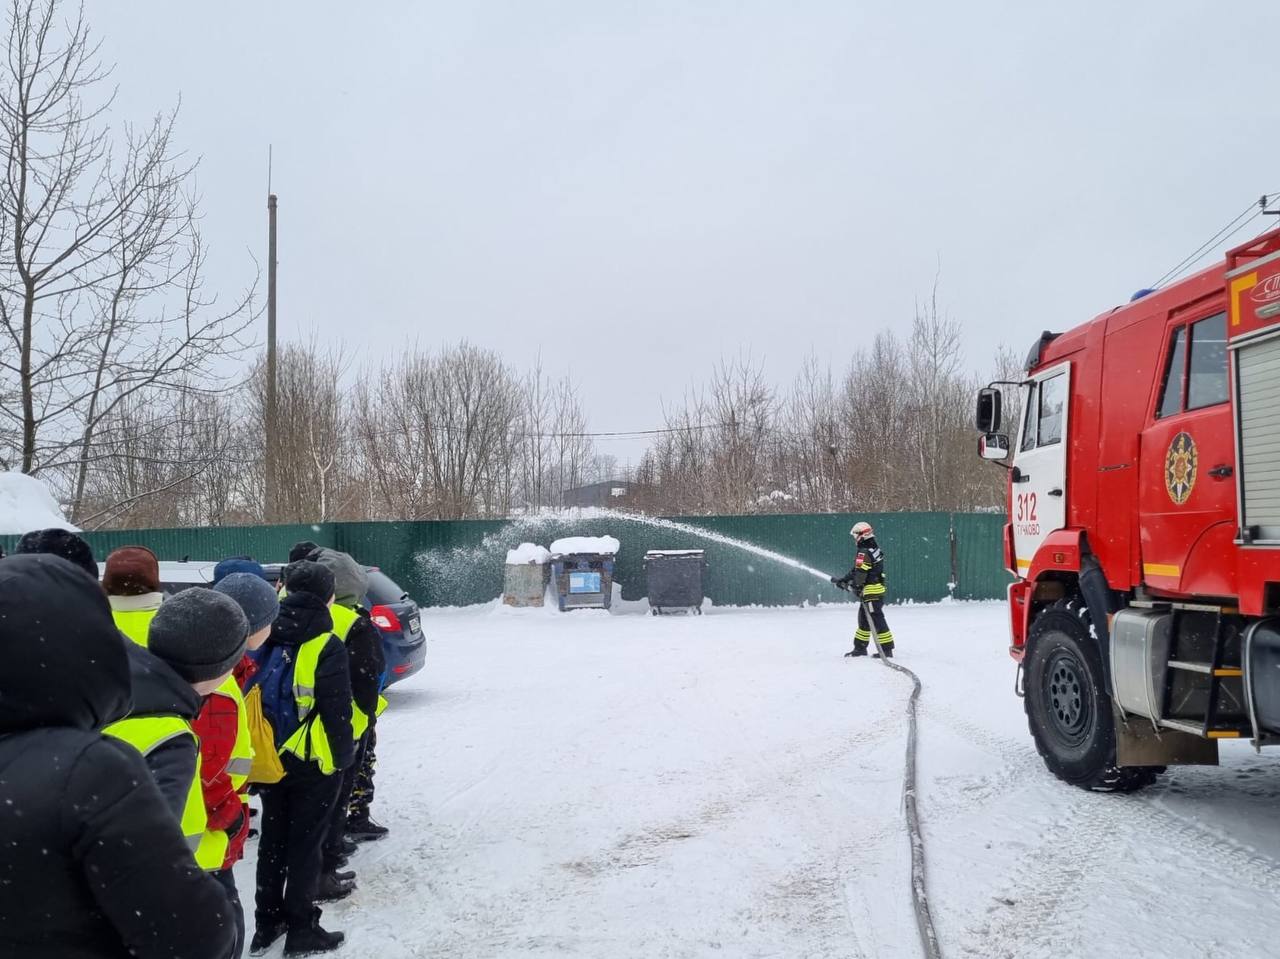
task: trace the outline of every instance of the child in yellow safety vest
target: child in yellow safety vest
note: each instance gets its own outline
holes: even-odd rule
[[[161,792],[169,803],[194,854],[201,841],[207,823],[199,775],[199,749],[193,724],[204,699],[227,679],[247,648],[248,622],[236,602],[209,589],[196,587],[183,591],[162,606],[150,623],[147,647],[127,643],[133,694],[132,710],[126,717],[105,727],[103,732],[135,747],[143,755]]]
[[[243,696],[234,674],[208,696],[194,725],[200,740],[201,780],[207,825],[196,855],[197,862],[222,884],[237,919],[237,957],[243,950],[245,930],[242,908],[232,869],[242,856],[249,829],[247,779],[254,757]],[[265,577],[248,572],[237,572],[215,579],[214,591],[232,599],[247,617],[249,632],[247,648],[250,652],[262,647],[279,613],[279,601]]]
[[[334,599],[334,574],[317,563],[304,560],[287,567],[285,578],[287,595],[281,602],[280,614],[261,653],[255,684],[268,677],[278,685],[282,663],[287,667],[283,679],[291,688],[299,724],[291,733],[280,732],[287,717],[268,707],[264,691],[264,712],[284,741],[279,750],[284,778],[260,789],[262,808],[256,876],[255,930],[249,954],[262,955],[285,935],[285,955],[330,953],[341,945],[344,935],[322,928],[317,900],[339,898],[320,895],[322,850],[345,771],[353,762],[352,695],[346,647],[335,634],[330,608]]]

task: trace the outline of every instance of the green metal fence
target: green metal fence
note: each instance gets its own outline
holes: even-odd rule
[[[1009,577],[1002,567],[1001,539],[1004,517],[994,514],[905,513],[687,517],[667,521],[610,513],[552,514],[507,521],[382,522],[279,526],[111,531],[84,534],[100,559],[119,545],[148,545],[162,560],[217,559],[230,555],[251,555],[263,561],[283,561],[292,543],[305,539],[349,552],[365,563],[380,566],[423,605],[464,605],[489,601],[501,593],[503,562],[506,550],[523,542],[546,544],[567,535],[615,536],[621,543],[615,577],[626,600],[644,597],[643,555],[647,550],[701,548],[707,551],[706,595],[718,605],[781,605],[844,600],[847,596],[813,574],[752,551],[751,547],[777,554],[830,575],[842,575],[852,564],[854,549],[848,530],[857,519],[870,520],[886,553],[890,601],[935,601],[950,596],[963,599],[1002,599]],[[18,537],[0,537],[0,545],[10,551]]]

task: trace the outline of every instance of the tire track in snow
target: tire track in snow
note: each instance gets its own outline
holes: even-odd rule
[[[947,706],[921,699],[921,718],[925,723],[936,724],[965,742],[993,755],[1000,763],[999,769],[975,774],[956,774],[938,777],[923,777],[920,789],[922,822],[926,828],[939,825],[1036,783],[1045,778],[1043,764],[1028,736],[1024,743],[984,728]]]
[[[1072,921],[1097,900],[1098,884],[1106,895],[1112,863],[1133,855],[1135,848],[1173,851],[1180,863],[1190,861],[1203,871],[1166,890],[1203,888],[1202,877],[1217,885],[1248,885],[1271,901],[1280,897],[1280,863],[1237,841],[1160,807],[1158,798],[1080,792],[1071,810],[1038,833],[1032,847],[1022,856],[990,906],[984,920],[967,925],[958,944],[961,955],[997,958],[1078,955],[1087,951],[1077,930],[1089,925]],[[1193,892],[1183,906],[1191,910],[1203,908],[1203,899]],[[1162,908],[1172,912],[1181,904],[1166,900]],[[1173,865],[1161,870],[1166,876],[1174,873]]]

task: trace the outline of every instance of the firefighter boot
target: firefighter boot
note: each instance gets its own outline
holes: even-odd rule
[[[885,659],[893,658],[894,644],[893,640],[880,645],[877,652],[873,654],[874,658],[880,658],[882,654]]]
[[[868,643],[864,640],[855,640],[854,647],[851,651],[845,654],[845,658],[865,656],[868,655]]]

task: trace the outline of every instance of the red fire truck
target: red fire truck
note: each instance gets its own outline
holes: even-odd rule
[[[1169,764],[1216,764],[1219,739],[1248,737],[1257,746],[1280,741],[1280,229],[1227,253],[1225,261],[1157,292],[1144,291],[1128,303],[1062,335],[1045,333],[1034,343],[1020,384],[993,384],[978,394],[979,454],[1008,468],[1008,521],[1004,533],[1005,565],[1015,578],[1008,591],[1012,654],[1032,736],[1048,767],[1062,780],[1090,789],[1134,790],[1149,784]],[[1020,389],[1022,414],[1009,435],[1001,433],[1002,387]]]

